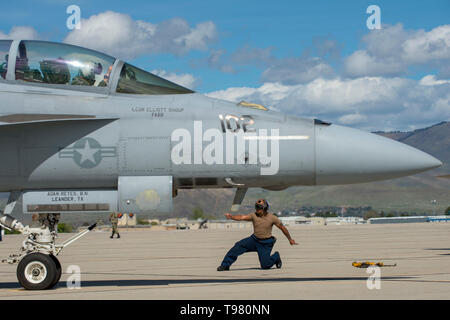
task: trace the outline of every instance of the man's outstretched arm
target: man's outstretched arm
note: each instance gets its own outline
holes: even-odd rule
[[[250,221],[252,220],[250,215],[233,215],[229,213],[226,213],[225,215],[227,219],[230,219],[238,221]]]
[[[292,239],[289,232],[285,226],[280,222],[279,223],[275,223],[275,224],[283,233],[289,241],[291,245],[298,245],[298,243],[296,243],[294,239]]]

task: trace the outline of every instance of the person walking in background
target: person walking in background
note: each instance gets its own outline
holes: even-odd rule
[[[113,212],[112,214],[111,212],[109,219],[112,225],[112,235],[109,237],[112,239],[115,233],[116,235],[117,233],[117,238],[120,238],[120,235],[118,231],[118,218],[119,220],[117,213]]]

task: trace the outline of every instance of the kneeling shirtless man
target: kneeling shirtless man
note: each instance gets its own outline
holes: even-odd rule
[[[227,271],[240,255],[247,252],[252,252],[256,251],[258,254],[260,264],[262,269],[269,269],[275,264],[277,268],[281,268],[282,262],[278,251],[272,255],[270,254],[276,240],[276,238],[272,236],[272,226],[274,225],[278,227],[288,239],[291,245],[297,245],[294,239],[292,239],[288,231],[278,218],[278,217],[268,212],[269,205],[265,199],[259,199],[255,205],[255,212],[247,215],[236,215],[234,216],[228,213],[224,215],[229,219],[240,221],[252,221],[254,230],[254,233],[249,237],[238,241],[227,253],[217,271]]]

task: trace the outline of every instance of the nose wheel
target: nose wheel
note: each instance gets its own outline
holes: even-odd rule
[[[86,229],[81,231],[60,244],[54,243],[57,237],[56,228],[59,218],[59,214],[39,214],[39,220],[40,226],[25,226],[8,214],[2,214],[0,211],[0,226],[4,226],[9,229],[18,231],[27,236],[20,249],[19,253],[10,255],[9,258],[0,261],[11,264],[15,263],[19,263],[17,269],[17,277],[20,284],[27,290],[44,290],[52,288],[58,283],[61,277],[62,271],[61,265],[56,257],[61,251],[61,250],[82,237],[95,228],[96,224],[91,225]]]
[[[32,253],[27,255],[19,262],[17,270],[17,277],[20,284],[27,290],[45,290],[54,287],[59,281],[61,276],[62,270],[61,266],[57,258],[52,255],[49,255],[41,253]]]

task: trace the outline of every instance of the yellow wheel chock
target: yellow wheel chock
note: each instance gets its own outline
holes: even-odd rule
[[[382,262],[372,262],[366,261],[364,262],[353,262],[352,265],[353,267],[362,268],[367,268],[371,266],[386,267],[394,267],[398,264],[387,265]]]

